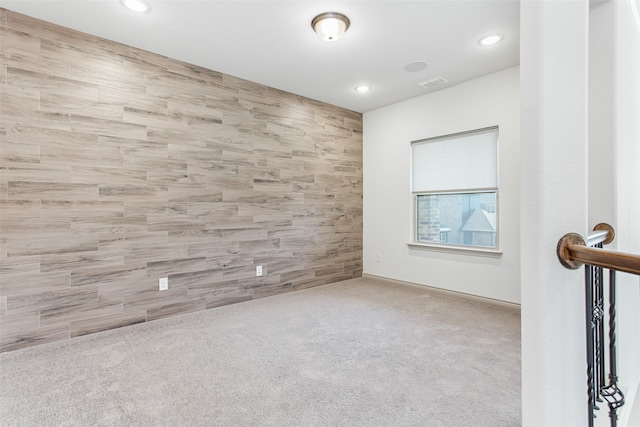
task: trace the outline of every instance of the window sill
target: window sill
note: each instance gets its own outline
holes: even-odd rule
[[[496,258],[501,257],[502,251],[495,249],[488,249],[476,247],[470,247],[450,245],[443,245],[428,243],[411,242],[407,244],[410,249],[427,250],[431,250],[441,252],[454,253],[473,256],[493,257]]]

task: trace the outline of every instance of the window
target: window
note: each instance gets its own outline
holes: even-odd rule
[[[416,141],[411,143],[412,157],[412,174],[411,189],[414,201],[413,230],[413,243],[418,244],[497,250],[498,246],[498,225],[497,221],[498,189],[497,152],[498,126],[473,131]]]

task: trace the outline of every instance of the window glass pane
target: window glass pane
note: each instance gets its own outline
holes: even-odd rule
[[[423,195],[417,195],[417,232],[416,241],[428,243],[444,243],[448,244],[496,248],[496,192],[482,192],[480,193],[470,193]]]
[[[412,192],[425,192],[448,191],[466,189],[497,188],[497,151],[498,127],[487,129],[425,140],[412,143]]]

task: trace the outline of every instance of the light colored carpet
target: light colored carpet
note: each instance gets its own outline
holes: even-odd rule
[[[373,278],[363,278],[104,332],[0,355],[0,424],[4,426],[388,426],[475,426],[521,426],[520,317],[519,309]]]

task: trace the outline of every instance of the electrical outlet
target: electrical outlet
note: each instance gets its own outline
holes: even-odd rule
[[[257,277],[262,276],[263,272],[262,271],[262,266],[260,265],[261,266],[256,266],[256,275]]]
[[[160,278],[159,281],[159,291],[168,290],[168,277],[164,277],[166,278]]]
[[[382,257],[380,253],[377,253],[376,256],[376,261],[377,263],[381,263],[382,261]]]

